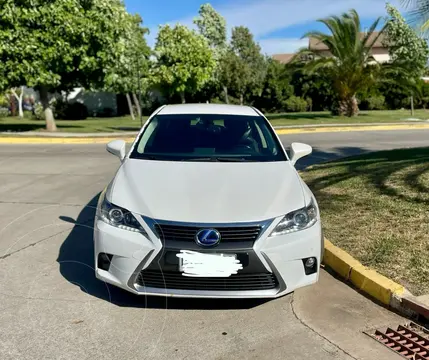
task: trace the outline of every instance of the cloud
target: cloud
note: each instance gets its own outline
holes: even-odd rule
[[[241,25],[248,26],[256,38],[263,36],[278,30],[287,28],[294,25],[303,24],[324,17],[345,12],[351,9],[356,9],[362,18],[367,17],[376,17],[385,14],[385,0],[298,0],[270,0],[262,1],[254,0],[252,1],[241,1],[241,4],[228,5],[217,10],[226,18],[229,27]]]
[[[362,18],[370,18],[385,15],[385,0],[275,0],[240,0],[236,2],[216,7],[216,10],[226,19],[229,30],[233,27],[242,25],[248,27],[263,47],[268,52],[275,48],[275,44],[281,42],[285,43],[287,39],[270,39],[268,34],[296,25],[308,23],[320,18],[342,13],[352,9],[356,9]],[[198,15],[196,13],[188,17],[175,21],[169,22],[170,24],[179,23],[193,27],[193,18]],[[158,28],[152,28],[148,41],[151,46],[155,43]],[[392,0],[391,3],[396,6],[399,0]],[[296,39],[288,39],[291,46]]]
[[[308,39],[290,38],[270,38],[266,39],[259,40],[259,43],[262,49],[262,52],[268,55],[283,53],[293,53],[300,48],[308,45]]]

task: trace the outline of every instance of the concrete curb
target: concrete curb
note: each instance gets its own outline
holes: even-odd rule
[[[90,137],[83,134],[80,137],[75,135],[71,136],[63,135],[61,137],[57,135],[50,137],[46,134],[38,136],[34,135],[29,136],[23,135],[0,136],[0,144],[101,144],[105,144],[112,140],[119,138],[123,139],[128,142],[134,141],[135,137],[125,133],[121,136],[116,134],[111,136],[106,133],[106,134]],[[358,125],[352,126],[348,125],[332,127],[334,126],[319,126],[295,128],[275,128],[276,134],[283,135],[289,134],[312,133],[346,132],[361,131],[389,131],[400,130],[423,129],[429,129],[429,124],[420,124],[377,125]]]
[[[332,244],[329,240],[325,239],[324,264],[331,269],[346,281],[350,282],[359,290],[385,305],[390,307],[396,310],[405,316],[417,318],[423,317],[429,321],[429,307],[423,304],[406,289],[401,285],[382,275],[371,269],[367,268],[345,251]]]

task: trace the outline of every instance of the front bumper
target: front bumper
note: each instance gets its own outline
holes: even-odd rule
[[[223,290],[213,290],[193,289],[188,286],[180,289],[163,286],[152,287],[144,286],[144,282],[138,280],[141,271],[160,270],[167,269],[163,261],[166,251],[195,250],[195,243],[189,243],[187,248],[183,244],[175,245],[163,243],[145,221],[140,222],[147,232],[147,236],[114,227],[96,218],[94,227],[95,267],[96,278],[136,294],[161,296],[213,298],[276,298],[292,292],[301,287],[313,284],[318,281],[319,273],[319,266],[314,273],[307,275],[304,268],[303,259],[314,257],[320,265],[323,248],[323,240],[320,220],[314,225],[308,229],[286,235],[269,238],[268,236],[282,218],[276,219],[269,224],[250,248],[242,248],[232,245],[222,249],[202,250],[208,252],[212,251],[245,255],[249,260],[249,267],[245,267],[242,271],[249,273],[256,271],[260,273],[272,274],[276,282],[275,287],[265,289]],[[98,260],[100,252],[111,255],[109,270],[104,270],[99,267]],[[201,227],[207,227],[207,223]]]

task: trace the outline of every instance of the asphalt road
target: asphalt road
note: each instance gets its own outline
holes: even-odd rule
[[[106,152],[103,145],[1,145],[0,153],[0,359],[181,359],[310,359],[394,359],[395,355],[362,333],[363,330],[401,323],[405,320],[372,302],[323,270],[318,284],[273,301],[236,301],[171,299],[138,297],[105,285],[93,277],[92,222],[97,196],[114,174],[118,166],[118,160]],[[336,157],[376,149],[425,145],[429,131],[395,131],[381,133],[375,132],[295,135],[280,137],[286,145],[294,141],[303,141],[315,147],[314,155],[301,162],[301,166]]]
[[[309,165],[320,162],[332,160],[342,157],[356,155],[370,151],[385,150],[412,147],[422,147],[429,146],[429,130],[407,130],[405,131],[377,131],[355,132],[321,133],[308,133],[280,136],[285,147],[289,147],[290,143],[295,142],[303,142],[313,146],[313,155],[300,160],[297,167],[301,169]]]

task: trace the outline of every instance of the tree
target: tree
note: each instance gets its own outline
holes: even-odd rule
[[[361,34],[361,25],[358,13],[352,9],[348,13],[319,20],[323,24],[329,29],[330,33],[315,31],[308,32],[303,37],[313,38],[320,43],[324,44],[329,50],[330,54],[321,54],[309,49],[300,50],[296,59],[301,55],[312,55],[315,59],[308,62],[304,68],[307,73],[323,72],[328,75],[338,100],[338,107],[337,111],[340,115],[355,116],[359,112],[356,96],[357,92],[361,91],[375,83],[380,75],[380,67],[371,54],[371,50],[374,44],[384,32],[384,27],[378,33],[374,33],[381,19],[380,17],[372,24],[366,33]]]
[[[429,49],[426,40],[418,36],[416,32],[408,25],[403,17],[395,7],[388,3],[387,2],[386,7],[388,15],[386,20],[384,44],[389,50],[389,54],[392,61],[399,61],[403,63],[408,62],[408,63],[412,62],[412,67],[410,67],[415,77],[420,78],[423,74],[427,65],[429,54]]]
[[[14,96],[18,103],[18,113],[20,118],[22,118],[24,117],[23,108],[23,102],[24,90],[24,86],[22,86],[18,89],[16,88],[12,88],[11,91],[12,95]]]
[[[309,73],[304,70],[305,64],[301,63],[289,64],[286,66],[291,74],[291,84],[293,87],[295,95],[304,98],[308,101],[309,98],[310,100],[312,111],[321,111],[330,110],[334,100],[334,96],[331,83],[331,79],[327,76],[325,72],[317,72]]]
[[[230,46],[224,59],[228,62],[221,66],[225,73],[221,76],[224,82],[228,76],[232,76],[229,82],[240,99],[240,103],[243,104],[245,94],[253,95],[257,94],[260,96],[262,89],[263,81],[265,77],[267,64],[264,57],[261,53],[261,47],[254,41],[253,36],[247,27],[240,26],[232,29],[232,34]]]
[[[242,61],[239,57],[233,50],[230,46],[222,55],[220,60],[219,71],[219,81],[222,85],[223,90],[225,98],[225,103],[229,104],[229,94],[228,89],[232,89],[239,92],[241,91],[244,92],[245,90],[246,83],[243,79],[250,75],[248,73],[248,68],[244,66]]]
[[[188,28],[182,25],[177,24],[174,28],[167,25],[160,27],[155,47],[155,54],[157,59],[153,69],[153,81],[163,89],[171,94],[179,94],[183,104],[185,101],[185,92],[195,93],[211,78],[215,67],[215,62],[212,51],[209,46],[207,41],[203,36]]]
[[[427,0],[400,0],[400,2],[403,6],[409,10],[409,14],[410,22],[420,27],[423,31],[427,31],[429,28],[429,5]]]
[[[141,109],[141,105],[136,95],[136,91],[141,91],[146,92],[148,85],[149,63],[149,58],[151,51],[146,41],[145,36],[148,32],[147,28],[142,27],[142,18],[138,15],[127,14],[127,21],[124,25],[125,30],[121,38],[120,43],[121,47],[118,54],[118,61],[106,70],[107,74],[105,85],[105,90],[126,95],[130,113],[133,119],[135,119],[131,97],[131,95],[137,107],[138,115],[140,115]]]
[[[67,91],[75,87],[102,88],[104,84],[106,69],[118,61],[118,54],[122,45],[120,39],[123,34],[127,15],[122,0],[19,0],[3,0],[0,12],[0,39],[8,39],[0,44],[0,90],[25,85],[39,90],[40,98],[44,110],[47,130],[55,132],[56,126],[48,94],[63,91]]]
[[[291,78],[290,73],[284,64],[282,64],[273,59],[267,59],[268,64],[267,71],[263,84],[261,96],[255,96],[253,103],[256,107],[268,112],[282,111],[286,100],[294,94],[294,89],[291,83]]]
[[[226,22],[224,18],[208,3],[201,5],[199,12],[199,17],[194,18],[194,22],[198,28],[200,33],[207,39],[210,46],[215,50],[223,49],[226,45]]]
[[[215,62],[215,67],[212,78],[208,81],[204,87],[203,92],[206,97],[210,98],[212,95],[217,94],[220,86],[221,68],[221,64],[220,62],[227,49],[227,32],[225,19],[208,3],[201,5],[199,12],[199,16],[194,19],[194,23],[197,27],[200,34],[206,38],[211,49],[212,49]],[[224,88],[225,97],[228,98],[227,89]]]

